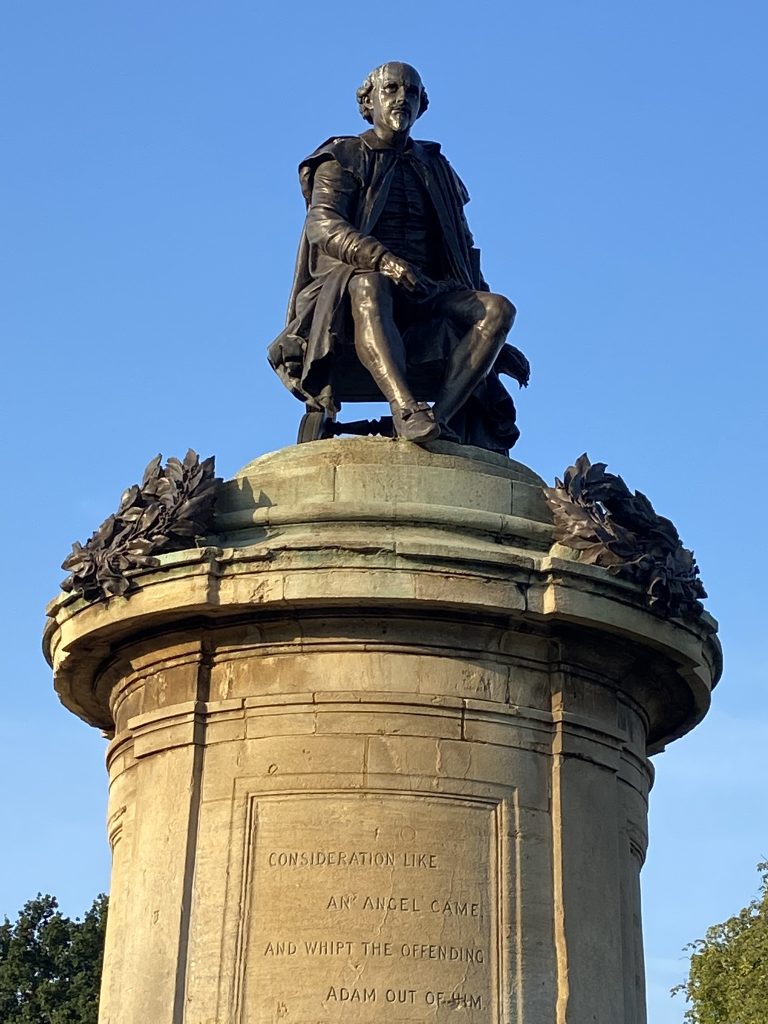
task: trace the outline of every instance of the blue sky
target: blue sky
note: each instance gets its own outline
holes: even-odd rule
[[[108,883],[102,738],[59,707],[39,648],[44,605],[55,594],[72,540],[86,538],[155,454],[212,453],[225,477],[258,454],[292,443],[301,410],[265,365],[264,350],[282,323],[303,210],[294,170],[299,159],[330,135],[361,131],[353,91],[370,68],[388,59],[408,60],[421,70],[432,101],[415,134],[438,140],[474,196],[468,211],[489,282],[519,306],[513,340],[531,357],[533,380],[517,403],[523,433],[514,455],[550,480],[584,450],[647,494],[696,551],[725,648],[726,670],[707,722],[657,758],[651,817],[651,848],[643,876],[650,1021],[680,1024],[684,1006],[667,992],[685,973],[684,944],[746,903],[757,887],[756,862],[767,857],[764,781],[768,772],[768,698],[763,655],[762,562],[764,545],[768,230],[765,60],[768,12],[761,2],[544,0],[521,2],[338,4],[117,0],[5,0],[0,13],[0,182],[0,337],[3,344],[4,581],[2,666],[0,912],[11,915],[38,890],[55,892],[69,913],[80,913]]]

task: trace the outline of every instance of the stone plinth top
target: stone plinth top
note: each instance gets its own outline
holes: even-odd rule
[[[247,621],[257,631],[261,623],[303,614],[373,614],[381,616],[437,614],[456,621],[491,621],[558,643],[578,634],[596,652],[604,645],[620,649],[626,661],[626,686],[630,697],[641,682],[651,752],[691,729],[707,711],[710,691],[720,674],[720,650],[708,615],[697,621],[666,620],[647,609],[640,589],[598,567],[581,564],[572,550],[552,545],[552,520],[542,492],[543,481],[525,466],[488,452],[441,442],[422,447],[400,440],[364,438],[315,442],[270,453],[248,464],[220,488],[214,530],[203,546],[160,556],[160,566],[135,575],[136,588],[126,596],[90,603],[63,593],[50,606],[44,644],[62,702],[83,719],[108,731],[112,728],[108,680],[108,666],[125,646],[162,633]]]

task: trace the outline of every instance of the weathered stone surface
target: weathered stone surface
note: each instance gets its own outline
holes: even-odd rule
[[[161,556],[161,565],[137,578],[135,593],[93,605],[64,595],[51,605],[46,644],[62,699],[76,714],[111,732],[109,832],[115,853],[101,1024],[413,1022],[643,1024],[644,1011],[638,877],[646,846],[646,809],[651,773],[646,754],[688,730],[703,716],[719,669],[719,649],[708,625],[665,620],[649,612],[636,586],[550,551],[551,526],[539,479],[526,468],[485,452],[438,443],[426,450],[405,442],[369,439],[311,443],[256,459],[225,486],[207,548]]]

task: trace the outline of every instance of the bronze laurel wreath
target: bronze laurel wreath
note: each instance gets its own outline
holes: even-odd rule
[[[579,551],[581,561],[604,567],[613,574],[640,584],[644,588],[648,607],[667,616],[699,617],[703,609],[699,599],[708,596],[699,578],[699,571],[693,552],[683,546],[678,533],[671,521],[657,514],[648,498],[640,492],[631,492],[621,477],[607,472],[604,463],[592,464],[585,453],[564,474],[563,480],[556,479],[555,488],[545,488],[545,497],[554,516],[555,540]]]
[[[157,554],[193,547],[197,536],[205,534],[210,524],[218,481],[214,474],[214,457],[201,461],[198,455],[190,449],[184,459],[169,458],[163,468],[160,454],[147,465],[141,485],[134,485],[123,493],[117,512],[107,518],[83,546],[76,542],[71,553],[61,566],[71,574],[62,582],[62,589],[78,594],[88,600],[123,595],[133,587],[132,575],[138,570],[159,565]]]

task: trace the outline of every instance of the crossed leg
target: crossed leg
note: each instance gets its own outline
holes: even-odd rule
[[[456,346],[450,354],[442,389],[432,409],[439,424],[445,424],[460,410],[473,391],[491,369],[513,324],[516,312],[514,305],[507,298],[494,293],[469,290],[447,293],[438,297],[432,307],[436,315],[444,315],[465,332]]]
[[[407,380],[405,344],[394,318],[394,284],[382,274],[373,272],[353,276],[348,285],[354,326],[356,353],[391,406],[398,434],[420,442],[438,436],[438,423],[446,424],[462,407],[474,389],[492,368],[514,320],[516,308],[504,297],[493,293],[467,290],[441,294],[428,304],[430,318],[443,316],[453,321],[462,334],[459,342],[450,354],[442,389],[431,411],[416,401]]]

